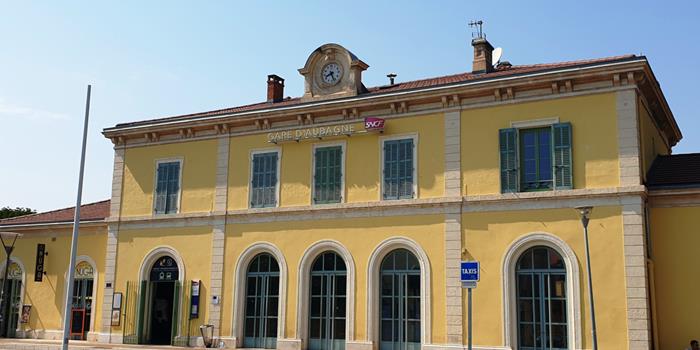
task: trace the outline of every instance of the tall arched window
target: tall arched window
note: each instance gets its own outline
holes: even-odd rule
[[[75,268],[75,278],[74,283],[71,314],[72,314],[71,333],[73,339],[85,340],[90,328],[93,306],[94,270],[93,266],[88,261],[79,261]]]
[[[263,348],[272,349],[276,348],[278,324],[279,282],[280,271],[278,263],[274,257],[267,253],[261,253],[254,257],[249,265],[246,277],[246,289],[244,339],[244,347],[253,348]]]
[[[319,255],[312,264],[310,280],[309,343],[307,347],[311,350],[341,350],[345,349],[346,329],[346,295],[347,271],[345,262],[339,255],[330,250]]]
[[[396,249],[389,253],[382,261],[380,269],[380,350],[419,350],[421,346],[421,273],[419,261],[411,252],[405,249]]]
[[[21,308],[21,299],[23,272],[22,267],[14,261],[12,261],[9,266],[7,273],[7,281],[2,281],[2,276],[0,276],[0,282],[4,289],[4,294],[7,299],[2,304],[3,308],[1,317],[7,321],[2,324],[2,329],[0,329],[0,337],[12,338],[16,337],[16,331],[18,327],[19,316]],[[4,269],[0,272],[4,273]]]
[[[535,246],[525,251],[520,257],[516,266],[517,313],[518,325],[518,349],[569,349],[567,315],[567,275],[565,263],[561,256],[553,249],[543,246]]]

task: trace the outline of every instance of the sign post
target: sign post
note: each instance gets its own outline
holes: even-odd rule
[[[460,275],[463,288],[467,288],[468,292],[468,350],[472,350],[472,289],[475,289],[480,278],[480,266],[478,261],[462,261],[460,268]]]

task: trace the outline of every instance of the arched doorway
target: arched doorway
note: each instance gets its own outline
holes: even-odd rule
[[[516,266],[516,286],[518,345],[518,349],[568,349],[570,344],[568,325],[567,276],[566,265],[562,256],[553,249],[545,246],[535,246],[525,251],[520,257]]]
[[[93,301],[94,279],[95,269],[88,261],[81,261],[76,264],[72,303],[71,320],[71,339],[85,340],[88,332],[90,331]]]
[[[244,338],[243,346],[247,348],[260,348],[275,349],[278,331],[278,317],[280,274],[279,264],[270,253],[260,253],[253,258],[248,267],[246,275],[246,288]]]
[[[380,308],[379,318],[380,350],[419,350],[421,346],[421,273],[420,264],[415,255],[406,249],[400,248],[388,253],[382,261],[380,268]]]
[[[327,251],[316,257],[312,265],[310,273],[309,313],[308,350],[344,350],[346,338],[346,300],[347,270],[346,265],[342,257],[332,251]]]
[[[22,285],[23,271],[20,265],[13,261],[10,264],[7,273],[7,281],[1,281],[2,275],[0,275],[0,283],[4,288],[4,295],[6,299],[3,303],[2,313],[0,315],[0,337],[12,338],[16,337],[16,331],[18,327],[19,316],[21,307],[22,295]]]
[[[139,323],[144,326],[143,333],[145,337],[145,343],[156,345],[168,345],[172,344],[177,328],[180,288],[179,276],[180,272],[177,263],[173,257],[166,255],[158,258],[151,267],[149,272],[147,281],[142,281],[142,290],[145,292],[141,294],[141,305],[145,307],[142,316],[145,320]]]

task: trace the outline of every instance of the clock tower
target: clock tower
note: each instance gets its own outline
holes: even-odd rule
[[[300,74],[304,76],[305,80],[305,91],[301,101],[309,101],[334,98],[355,96],[362,93],[366,90],[362,82],[361,77],[362,71],[366,70],[369,66],[352,53],[343,47],[337,44],[329,43],[322,46],[313,51],[305,63],[304,67],[299,69]]]

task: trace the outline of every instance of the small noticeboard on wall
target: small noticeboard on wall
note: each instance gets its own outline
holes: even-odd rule
[[[118,292],[113,294],[112,308],[111,313],[111,326],[119,326],[120,324],[121,314],[122,296],[122,292]]]
[[[199,315],[199,306],[200,294],[201,280],[191,280],[191,287],[190,314],[189,319],[197,319]]]
[[[20,319],[20,323],[24,324],[29,323],[29,319],[30,319],[32,305],[30,305],[26,304],[22,306],[22,310]]]

